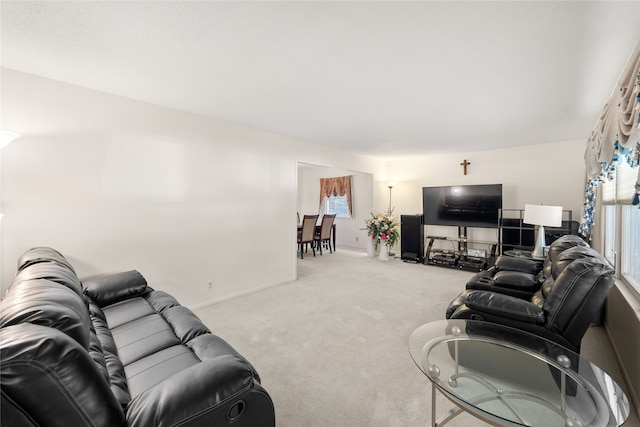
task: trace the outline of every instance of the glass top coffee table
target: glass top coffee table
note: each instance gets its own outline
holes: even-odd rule
[[[622,389],[602,370],[581,356],[555,343],[537,336],[505,326],[469,320],[444,320],[426,324],[415,330],[409,338],[409,350],[414,361],[432,383],[431,427],[442,426],[464,411],[492,425],[499,426],[538,426],[543,427],[620,426],[629,416],[629,402]],[[436,421],[436,390],[457,406]]]

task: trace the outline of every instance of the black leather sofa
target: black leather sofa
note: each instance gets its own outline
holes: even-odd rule
[[[470,319],[509,326],[541,336],[579,353],[581,340],[594,319],[599,315],[607,295],[615,280],[615,271],[604,258],[576,236],[566,236],[550,247],[549,254],[542,264],[536,267],[530,262],[514,258],[506,260],[492,271],[477,274],[468,282],[467,288],[451,302],[444,315],[449,319]],[[515,270],[506,270],[507,264]],[[500,276],[499,272],[505,272],[504,277]]]
[[[107,427],[124,426],[147,427],[170,426],[227,426],[260,427],[275,426],[274,406],[268,392],[260,385],[260,377],[251,364],[225,341],[211,332],[193,313],[165,292],[153,290],[139,272],[131,271],[79,280],[71,264],[58,252],[50,248],[39,247],[27,251],[19,260],[17,274],[0,305],[0,381],[1,399],[0,424],[7,427],[38,426],[70,427],[85,426]]]

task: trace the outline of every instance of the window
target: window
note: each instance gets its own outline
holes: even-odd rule
[[[337,217],[347,218],[351,218],[352,208],[351,181],[351,176],[342,176],[344,177],[324,178],[320,178],[320,210],[322,214],[336,214]]]
[[[621,222],[622,235],[621,250],[621,264],[620,268],[622,276],[637,290],[640,291],[640,209],[638,206],[627,205],[622,207]]]
[[[322,211],[323,214],[336,214],[337,217],[350,218],[350,215],[348,205],[348,200],[346,196],[333,196],[329,197],[325,197],[324,200]]]
[[[603,204],[604,244],[604,254],[620,273],[620,277],[640,293],[640,238],[640,207],[630,204],[634,194],[635,184],[638,174],[638,166],[632,168],[626,161],[620,161],[614,174],[614,179],[601,185],[601,195]]]

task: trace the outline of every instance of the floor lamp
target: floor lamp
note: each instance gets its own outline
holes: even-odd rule
[[[534,225],[536,226],[536,233],[535,246],[531,255],[533,259],[539,260],[544,259],[544,249],[546,246],[544,226],[554,227],[558,227],[562,225],[562,206],[557,206],[539,205],[525,204],[523,223]]]
[[[387,183],[389,190],[389,204],[388,215],[390,216],[392,213],[392,189],[396,184],[396,182],[394,181],[388,181]]]
[[[389,190],[389,203],[388,216],[391,216],[393,211],[392,206],[392,188],[396,185],[396,181],[388,181],[387,183]],[[391,252],[390,248],[389,251],[388,255],[391,256],[395,256],[395,253]]]

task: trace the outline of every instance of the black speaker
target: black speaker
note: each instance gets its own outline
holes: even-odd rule
[[[401,259],[403,260],[421,263],[424,256],[424,236],[423,215],[401,215]]]

